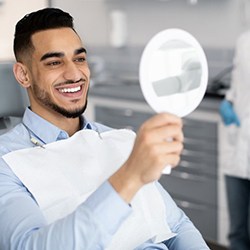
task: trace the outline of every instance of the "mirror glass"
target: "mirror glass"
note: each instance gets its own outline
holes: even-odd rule
[[[204,96],[208,80],[208,68],[205,54],[199,42],[189,33],[180,29],[167,29],[155,35],[146,46],[143,52],[140,63],[139,75],[141,88],[145,98],[149,105],[157,112],[167,112],[175,114],[182,117],[193,111],[199,104]]]

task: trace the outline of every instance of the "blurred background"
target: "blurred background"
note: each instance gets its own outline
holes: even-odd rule
[[[26,13],[48,6],[61,8],[71,14],[75,18],[76,29],[81,37],[88,52],[88,59],[92,74],[87,114],[89,118],[117,128],[129,128],[136,131],[142,122],[154,113],[146,103],[140,90],[138,74],[140,57],[144,47],[153,35],[166,28],[181,28],[191,33],[201,44],[207,56],[209,71],[209,79],[206,94],[200,106],[191,114],[184,118],[185,147],[179,167],[169,176],[163,176],[160,181],[172,195],[178,204],[191,218],[195,224],[199,228],[206,240],[215,246],[227,247],[228,219],[224,181],[223,165],[224,161],[221,152],[225,137],[218,109],[220,103],[229,87],[233,62],[235,43],[240,34],[249,28],[250,18],[250,0],[72,0],[35,0],[0,0],[0,72],[0,84],[5,84],[9,81],[16,81],[10,77],[11,69],[14,59],[12,48],[15,23]]]

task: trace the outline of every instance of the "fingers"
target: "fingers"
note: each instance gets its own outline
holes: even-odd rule
[[[168,113],[161,113],[152,117],[143,124],[142,127],[145,129],[152,129],[158,127],[166,126],[167,125],[174,124],[177,126],[183,127],[182,126],[182,122],[181,118],[180,118],[175,115]]]
[[[137,152],[142,155],[143,154],[145,158],[151,166],[158,166],[159,168],[163,168],[168,164],[175,166],[178,164],[183,147],[183,142],[184,138],[182,128],[182,123],[181,119],[173,115],[169,114],[160,114],[153,117],[144,123],[137,134],[136,146],[139,146]]]
[[[183,142],[184,138],[183,132],[181,127],[178,125],[167,125],[169,126],[165,126],[157,128],[151,131],[148,136],[152,136],[150,137],[154,138],[155,142],[158,141],[167,141],[169,142],[174,141],[178,141]]]
[[[144,150],[146,150],[146,155],[148,160],[149,158],[152,163],[152,165],[158,165],[162,168],[167,165],[175,166],[179,163],[180,159],[180,156],[183,149],[183,145],[182,143],[178,141],[174,141],[170,142],[165,141],[159,144],[149,145],[149,147],[145,147]]]
[[[159,145],[160,149],[161,147],[161,152],[159,153],[164,154],[164,151],[166,155],[170,154],[175,154],[180,155],[183,149],[183,143],[179,141],[172,141],[170,142],[166,141]]]
[[[182,121],[180,118],[174,115],[163,113],[155,116],[148,120],[142,125],[137,134],[142,137],[144,137],[142,139],[147,143],[159,143],[162,141],[178,141],[183,142],[184,136],[183,137],[182,126],[183,126]]]

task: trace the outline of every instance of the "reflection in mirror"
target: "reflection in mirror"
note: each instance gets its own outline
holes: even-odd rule
[[[147,44],[141,56],[139,74],[141,88],[144,96],[149,105],[157,112],[169,112],[178,116],[182,117],[189,114],[191,112],[199,105],[205,93],[208,77],[208,68],[205,54],[199,42],[189,33],[180,29],[167,29],[156,34]]]
[[[172,40],[166,42],[157,50],[152,53],[152,57],[150,61],[150,68],[149,76],[153,86],[154,91],[158,97],[176,94],[186,92],[195,89],[199,87],[201,82],[201,64],[199,60],[199,56],[196,49],[193,45],[187,43],[180,40]]]

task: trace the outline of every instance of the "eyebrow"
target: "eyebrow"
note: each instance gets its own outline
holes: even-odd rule
[[[80,48],[75,50],[74,54],[77,55],[83,53],[87,54],[87,50],[83,47]]]
[[[62,52],[49,52],[45,54],[40,58],[40,61],[46,60],[48,58],[56,57],[61,58],[65,56],[66,55]],[[80,47],[82,48],[77,49],[74,51],[74,55],[77,55],[83,53],[87,53],[86,49],[84,47]]]

